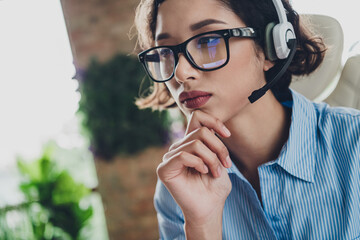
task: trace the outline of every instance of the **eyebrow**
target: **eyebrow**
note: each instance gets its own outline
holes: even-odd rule
[[[226,23],[220,20],[212,19],[206,19],[199,22],[195,23],[189,26],[191,31],[195,31],[202,28],[203,27],[212,24],[226,24]],[[170,38],[170,34],[166,33],[162,33],[157,36],[156,35],[155,41],[158,41],[164,39]]]
[[[195,31],[205,26],[212,24],[227,24],[224,22],[219,20],[213,19],[206,19],[204,20],[199,22],[191,25],[190,28],[191,31]]]

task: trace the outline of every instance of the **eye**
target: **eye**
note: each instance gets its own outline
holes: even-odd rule
[[[160,53],[161,57],[168,57],[172,55],[172,50],[168,48],[162,48],[161,50],[160,48]]]
[[[203,45],[206,44],[208,46],[212,46],[216,45],[220,42],[220,38],[222,37],[216,36],[205,36],[200,38],[199,38],[197,42],[199,45]]]

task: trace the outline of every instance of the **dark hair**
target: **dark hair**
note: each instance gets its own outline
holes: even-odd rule
[[[314,35],[310,28],[292,7],[287,0],[281,0],[285,8],[288,21],[293,25],[297,41],[296,53],[289,67],[283,76],[271,90],[274,92],[275,96],[289,91],[289,86],[291,82],[292,75],[307,75],[314,71],[322,62],[326,51],[326,47],[321,37]],[[278,15],[272,0],[218,0],[227,8],[234,12],[246,25],[258,29],[265,34],[265,29],[268,23],[274,22],[279,23]],[[166,0],[142,0],[137,9],[135,22],[138,32],[138,41],[140,48],[145,49],[154,45],[155,32],[157,17],[157,6]],[[156,100],[156,95],[153,94],[147,97],[147,102],[151,104],[146,106],[140,102],[146,99],[140,99],[137,103],[139,107],[151,107],[157,109],[162,107],[167,108]],[[265,43],[264,34],[254,42],[262,49],[264,49]],[[154,83],[154,89],[156,90],[159,83]],[[169,92],[170,99],[172,97]],[[155,101],[148,101],[151,99]],[[171,103],[172,107],[174,102]]]

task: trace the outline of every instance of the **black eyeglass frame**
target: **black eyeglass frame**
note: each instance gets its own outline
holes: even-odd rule
[[[166,45],[158,46],[145,50],[138,54],[138,59],[142,64],[146,71],[148,75],[153,81],[158,82],[164,82],[168,81],[173,78],[175,73],[175,69],[177,65],[179,57],[179,53],[183,53],[188,62],[195,68],[202,71],[211,71],[219,69],[223,67],[228,63],[230,58],[229,47],[229,39],[232,37],[251,38],[255,38],[259,37],[258,31],[256,29],[249,27],[239,27],[241,28],[226,29],[211,31],[198,34],[192,37],[180,44],[176,45]],[[208,34],[217,34],[223,37],[226,47],[227,56],[227,60],[221,65],[217,67],[208,69],[202,68],[195,63],[189,53],[186,51],[187,45],[190,41],[203,35],[207,35]],[[150,73],[146,66],[145,59],[145,55],[149,52],[159,48],[169,48],[174,54],[174,68],[171,76],[164,80],[158,80],[153,78]]]

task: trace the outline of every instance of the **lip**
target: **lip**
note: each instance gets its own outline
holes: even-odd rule
[[[186,108],[198,108],[202,106],[209,100],[212,95],[211,93],[202,91],[193,91],[189,92],[182,92],[179,96],[179,101],[184,104]]]

